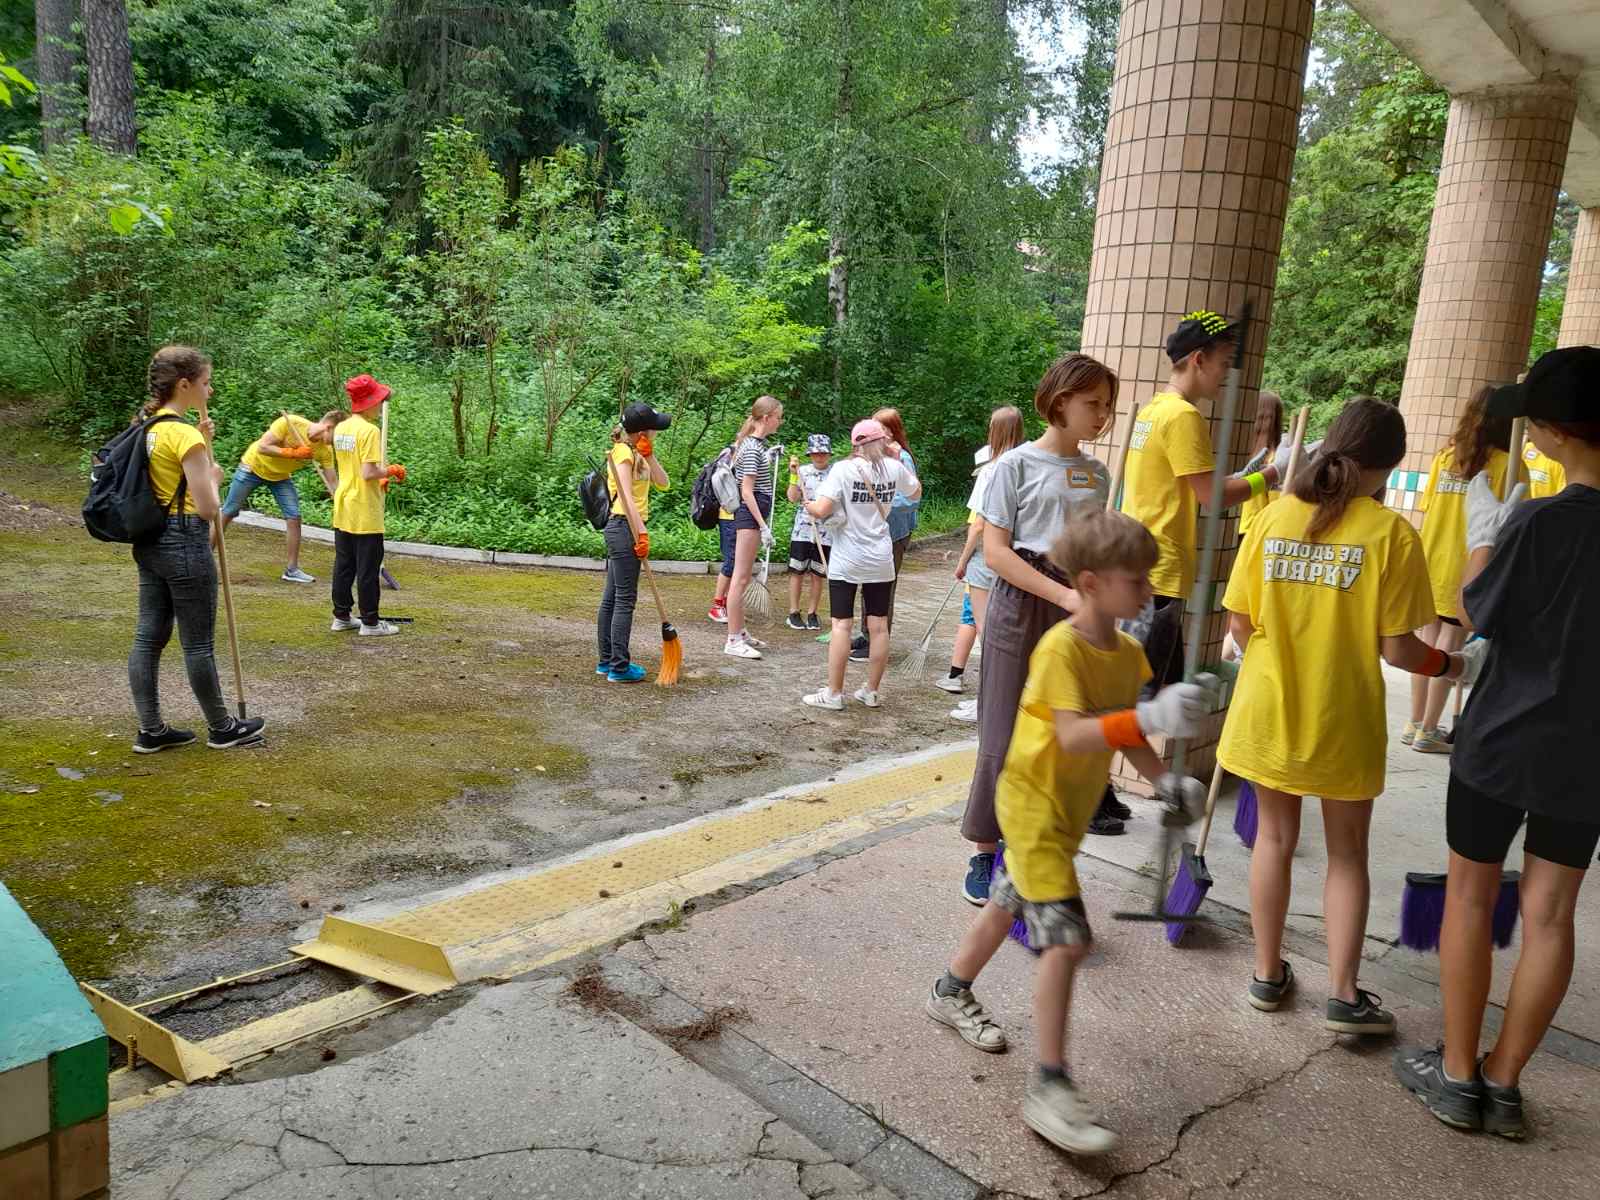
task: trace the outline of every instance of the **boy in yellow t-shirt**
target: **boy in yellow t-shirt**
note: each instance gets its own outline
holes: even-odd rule
[[[270,489],[286,522],[287,564],[281,578],[290,583],[313,583],[316,579],[299,568],[299,560],[302,532],[298,491],[291,476],[313,461],[330,495],[337,489],[332,447],[334,427],[348,415],[336,408],[314,423],[300,414],[285,413],[271,423],[263,435],[247,448],[240,460],[221,510],[225,526],[238,515],[255,489],[264,485]]]
[[[994,871],[987,903],[967,931],[953,960],[924,1001],[928,1017],[957,1031],[973,1047],[995,1053],[1005,1050],[1006,1038],[973,995],[972,982],[1005,939],[1014,918],[1024,921],[1031,945],[1041,950],[1033,1002],[1040,1061],[1029,1082],[1022,1112],[1024,1122],[1053,1144],[1079,1155],[1101,1154],[1116,1146],[1117,1135],[1097,1122],[1067,1072],[1064,1049],[1072,975],[1091,945],[1091,930],[1073,863],[1106,784],[1113,755],[1120,750],[1155,786],[1173,821],[1192,821],[1204,803],[1204,790],[1196,780],[1171,775],[1145,740],[1146,735],[1193,736],[1211,705],[1205,687],[1179,682],[1142,703],[1137,697],[1152,673],[1137,640],[1117,629],[1116,621],[1136,615],[1151,595],[1150,570],[1160,555],[1153,535],[1127,516],[1095,510],[1071,518],[1049,556],[1082,599],[1078,611],[1046,632],[1031,655],[1028,676],[997,792],[996,809],[1005,843],[1005,862]]]
[[[361,636],[386,636],[398,633],[398,626],[379,618],[379,573],[384,555],[384,512],[386,491],[391,481],[405,482],[405,467],[385,462],[379,427],[369,415],[389,400],[393,390],[363,373],[345,382],[353,414],[338,424],[333,431],[333,450],[339,481],[332,500],[335,553],[332,586],[333,619],[330,630],[337,632],[359,629]],[[353,603],[359,603],[360,621],[351,618]]]

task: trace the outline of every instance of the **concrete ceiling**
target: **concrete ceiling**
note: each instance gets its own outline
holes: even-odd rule
[[[1560,77],[1577,80],[1578,105],[1564,180],[1566,190],[1582,207],[1600,207],[1600,0],[1349,0],[1353,7],[1450,93],[1472,92]]]

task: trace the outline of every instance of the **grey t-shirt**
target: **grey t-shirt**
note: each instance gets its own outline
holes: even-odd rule
[[[995,461],[979,513],[987,523],[1010,531],[1012,548],[1046,554],[1059,536],[1072,509],[1087,504],[1104,508],[1109,495],[1109,475],[1104,465],[1090,455],[1064,457],[1052,454],[1029,442],[1013,448]]]
[[[1464,590],[1465,609],[1474,626],[1490,642],[1482,674],[1456,727],[1451,772],[1473,790],[1504,805],[1561,820],[1600,825],[1600,793],[1594,784],[1593,751],[1600,742],[1600,709],[1593,692],[1600,665],[1600,491],[1573,483],[1556,496],[1520,504],[1505,522],[1488,565]]]

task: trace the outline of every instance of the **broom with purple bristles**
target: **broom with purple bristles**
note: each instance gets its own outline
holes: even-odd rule
[[[1166,902],[1166,911],[1193,916],[1214,883],[1205,862],[1205,853],[1223,773],[1223,766],[1219,762],[1215,765],[1208,790],[1203,823],[1198,842],[1182,844],[1179,862]],[[1170,920],[1166,925],[1166,935],[1170,945],[1179,946],[1190,923]]]
[[[1029,940],[1025,923],[1021,918],[1015,918],[1008,934],[1009,938],[1036,955],[1040,953],[1039,948],[1033,947]],[[997,848],[994,870],[999,871],[1004,865],[1004,846],[1002,842]]]

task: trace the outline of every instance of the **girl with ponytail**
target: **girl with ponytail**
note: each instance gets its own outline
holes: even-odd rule
[[[1246,998],[1260,1011],[1276,1011],[1295,982],[1281,947],[1304,795],[1320,797],[1328,856],[1324,901],[1331,994],[1325,1011],[1327,1028],[1349,1034],[1387,1034],[1395,1022],[1377,997],[1356,986],[1369,899],[1368,838],[1374,797],[1383,790],[1386,754],[1385,690],[1379,659],[1417,675],[1460,678],[1467,662],[1426,645],[1412,633],[1432,615],[1433,601],[1420,539],[1408,521],[1372,498],[1406,453],[1405,425],[1399,410],[1372,398],[1357,398],[1345,405],[1311,462],[1293,479],[1289,492],[1258,515],[1241,547],[1224,598],[1233,637],[1246,652],[1217,753],[1221,766],[1254,784],[1259,803],[1259,828],[1251,863],[1251,912],[1256,962]]]
[[[773,508],[775,465],[767,439],[781,426],[784,406],[774,396],[764,395],[755,400],[735,439],[732,467],[739,485],[741,502],[734,514],[735,546],[734,565],[726,600],[728,631],[723,653],[746,659],[760,659],[765,643],[750,636],[745,623],[743,591],[750,584],[759,549],[772,544],[773,536],[768,523]]]

